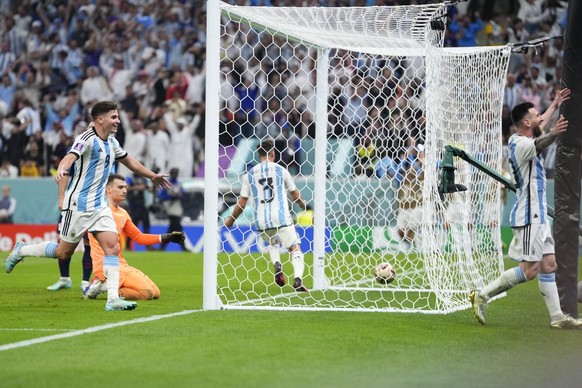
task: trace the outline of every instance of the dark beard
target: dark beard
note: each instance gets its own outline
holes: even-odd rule
[[[542,135],[542,131],[539,125],[533,128],[533,132],[534,138],[537,138]]]

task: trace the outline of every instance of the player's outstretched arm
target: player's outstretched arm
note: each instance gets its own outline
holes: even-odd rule
[[[543,132],[550,122],[552,117],[556,110],[560,110],[559,109],[562,103],[569,99],[571,95],[571,89],[565,88],[557,91],[554,99],[551,104],[545,112],[541,116],[542,122],[540,126]]]
[[[171,183],[165,178],[169,176],[168,174],[157,174],[152,171],[146,167],[140,162],[136,159],[128,155],[124,158],[119,160],[119,161],[131,170],[136,173],[147,178],[151,179],[154,184],[158,187],[162,187],[167,189],[171,188]]]
[[[554,127],[547,133],[541,135],[535,140],[536,148],[538,153],[553,143],[558,136],[567,130],[568,122],[561,114],[558,120]]]

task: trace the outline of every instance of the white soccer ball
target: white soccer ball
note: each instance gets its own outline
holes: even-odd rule
[[[374,271],[374,277],[377,282],[385,285],[391,283],[396,277],[396,272],[394,268],[390,263],[385,262],[377,265]]]

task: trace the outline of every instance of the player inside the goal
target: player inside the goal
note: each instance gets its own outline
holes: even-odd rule
[[[297,232],[289,209],[287,193],[291,195],[292,201],[307,210],[307,203],[302,199],[293,179],[287,169],[275,162],[275,151],[273,141],[265,140],[259,144],[258,153],[260,162],[250,169],[243,179],[240,195],[232,213],[225,221],[225,227],[231,227],[246,207],[249,198],[251,198],[255,216],[255,224],[262,238],[267,242],[269,254],[274,267],[274,278],[277,285],[283,287],[286,283],[282,268],[280,253],[281,246],[287,249],[290,255],[294,271],[294,277],[293,288],[299,292],[308,292],[307,288],[303,285],[304,257],[300,247],[300,238]]]

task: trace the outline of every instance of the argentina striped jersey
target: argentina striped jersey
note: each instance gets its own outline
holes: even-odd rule
[[[297,189],[292,178],[287,169],[275,163],[269,161],[265,161],[252,167],[244,177],[241,189],[241,196],[245,198],[252,198],[252,202],[254,214],[255,225],[258,230],[263,230],[293,225],[293,221],[289,209],[288,193]]]
[[[75,154],[78,158],[73,165],[72,174],[67,186],[64,197],[63,210],[91,211],[103,208],[108,206],[105,191],[105,187],[109,175],[113,170],[114,162],[127,156],[127,152],[120,146],[116,138],[111,135],[106,142],[98,136],[93,127],[77,137],[69,152]]]
[[[547,223],[546,183],[546,179],[544,167],[544,161],[542,155],[537,153],[535,139],[515,134],[510,137],[508,144],[509,146],[509,161],[517,188],[515,201],[510,214],[510,223],[511,227],[520,227],[534,223]]]

